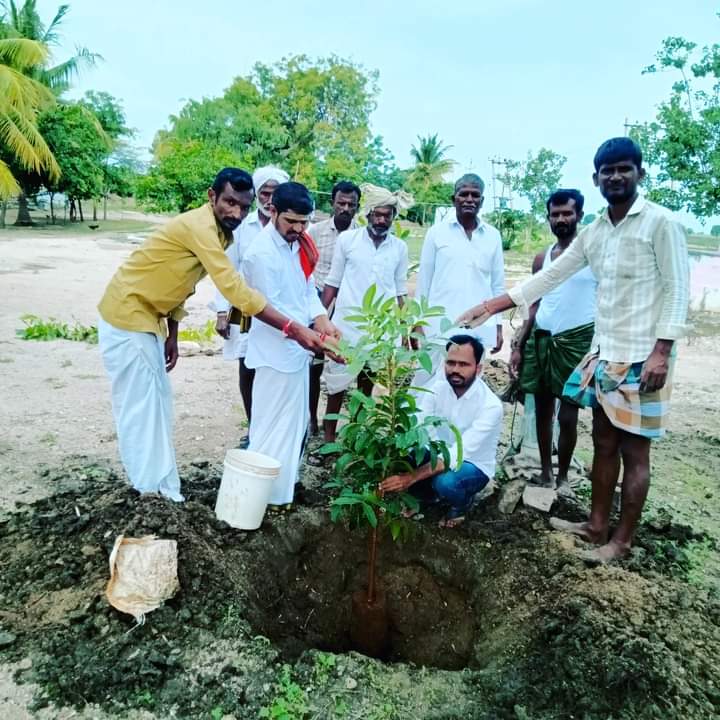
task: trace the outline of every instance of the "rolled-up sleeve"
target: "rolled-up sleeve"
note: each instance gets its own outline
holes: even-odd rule
[[[684,336],[687,330],[687,316],[689,301],[689,263],[685,230],[680,223],[673,219],[666,219],[654,237],[653,245],[658,269],[661,278],[663,294],[663,304],[656,330],[658,339],[676,340]]]
[[[255,315],[263,310],[266,305],[266,299],[261,293],[249,287],[243,278],[233,267],[224,250],[220,245],[215,237],[203,234],[194,234],[191,241],[191,248],[198,258],[218,290],[232,306],[237,308],[247,315]]]
[[[588,264],[584,249],[583,234],[580,234],[563,253],[546,268],[511,288],[508,293],[511,299],[520,311],[524,320],[529,317],[530,306],[535,302]]]

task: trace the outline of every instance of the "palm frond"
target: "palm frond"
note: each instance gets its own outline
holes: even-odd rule
[[[57,45],[59,42],[59,36],[56,31],[59,27],[70,8],[69,4],[60,5],[54,17],[43,34],[42,41],[49,45]]]
[[[38,41],[25,38],[16,37],[0,38],[0,63],[13,66],[18,69],[22,70],[43,64],[47,59],[49,54],[46,46]]]
[[[17,195],[21,192],[21,188],[19,184],[12,174],[7,164],[0,159],[0,200],[4,200]]]
[[[10,111],[0,112],[0,145],[4,145],[16,159],[20,165],[28,170],[40,173],[46,171],[52,180],[60,176],[60,169],[52,153],[34,123],[11,109]]]

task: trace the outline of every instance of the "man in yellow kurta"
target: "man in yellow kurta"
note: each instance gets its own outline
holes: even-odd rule
[[[209,203],[178,216],[153,233],[141,247],[134,251],[112,278],[99,305],[99,344],[112,386],[112,402],[121,457],[131,483],[139,492],[157,492],[176,501],[182,501],[172,436],[173,428],[172,392],[167,373],[176,365],[178,324],[186,314],[182,306],[201,278],[209,274],[218,289],[232,305],[274,327],[312,352],[322,350],[323,343],[319,334],[281,314],[267,303],[263,295],[249,287],[233,267],[224,252],[232,240],[232,234],[247,214],[254,199],[252,177],[237,168],[225,168],[216,177],[208,193]]]

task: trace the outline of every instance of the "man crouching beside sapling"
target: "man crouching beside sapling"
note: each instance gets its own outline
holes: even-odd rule
[[[433,467],[428,453],[422,465],[412,472],[387,477],[380,485],[381,492],[397,492],[408,491],[422,501],[440,501],[449,504],[450,508],[440,523],[441,527],[453,528],[463,522],[476,494],[483,489],[494,475],[496,463],[496,453],[502,425],[503,408],[501,402],[481,378],[484,349],[482,343],[474,336],[461,334],[451,337],[446,347],[445,377],[437,379],[418,399],[420,415],[443,417],[458,429],[462,440],[462,449],[458,447],[454,433],[447,425],[434,429],[438,439],[445,441],[450,452],[450,468],[446,467],[440,456]],[[462,464],[457,468],[457,458],[461,450]]]

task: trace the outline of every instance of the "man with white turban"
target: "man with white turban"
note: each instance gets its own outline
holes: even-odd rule
[[[336,299],[333,321],[344,337],[352,343],[357,341],[361,334],[357,326],[344,318],[352,313],[352,308],[360,305],[367,290],[374,284],[377,289],[377,296],[395,297],[401,306],[407,293],[408,250],[406,243],[392,234],[391,228],[398,212],[413,205],[413,198],[402,191],[394,192],[369,184],[362,184],[361,188],[363,201],[363,213],[367,219],[367,226],[345,231],[338,236],[329,273],[325,281],[322,297],[323,306],[328,307]],[[372,380],[363,372],[359,376],[348,374],[347,367],[330,359],[325,367],[325,377],[328,393],[327,414],[335,414],[340,411],[345,392],[357,376],[359,389],[369,395],[372,390]],[[323,425],[326,442],[335,441],[337,421],[325,419]],[[319,457],[312,456],[307,460],[312,464],[318,464]]]
[[[250,424],[252,388],[255,372],[245,365],[250,319],[228,303],[221,293],[217,292],[209,307],[217,312],[216,330],[225,340],[222,356],[227,360],[239,360],[239,386],[246,417]],[[233,234],[234,241],[226,252],[235,269],[239,271],[245,253],[254,239],[270,220],[270,208],[274,189],[280,184],[289,181],[289,175],[281,169],[273,166],[265,166],[255,170],[252,176],[255,191],[257,208],[251,212]],[[241,440],[241,446],[247,446],[248,440],[247,436]]]

